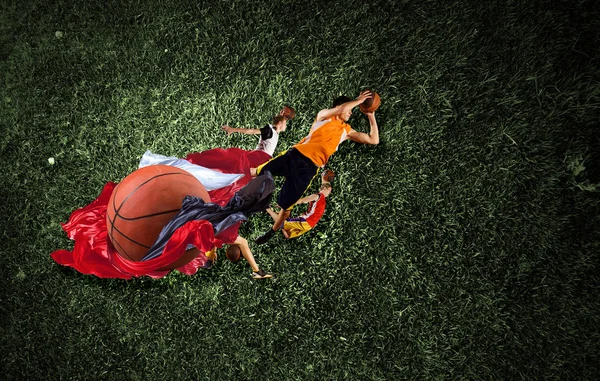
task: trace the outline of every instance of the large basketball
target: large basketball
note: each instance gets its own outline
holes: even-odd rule
[[[180,210],[183,199],[188,195],[199,197],[208,202],[210,198],[205,188],[196,178],[186,171],[176,167],[163,165],[152,165],[135,170],[119,183],[113,192],[107,206],[107,229],[110,240],[117,251],[124,258],[134,261],[140,261],[157,239],[162,229]]]
[[[363,103],[361,103],[359,107],[362,112],[364,113],[376,111],[379,108],[380,104],[380,99],[379,94],[373,91],[372,90],[372,95],[371,97],[366,99]]]

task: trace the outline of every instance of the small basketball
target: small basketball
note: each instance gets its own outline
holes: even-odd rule
[[[363,113],[372,112],[376,111],[379,108],[380,104],[380,99],[379,94],[373,91],[372,92],[372,97],[368,98],[362,103],[359,105],[360,109]]]
[[[284,106],[282,110],[281,111],[281,115],[285,117],[287,120],[291,120],[295,117],[296,113],[294,109],[292,107],[288,106]]]
[[[335,175],[334,171],[328,169],[322,172],[322,180],[326,182],[331,182],[334,180],[335,176]]]
[[[152,165],[138,169],[130,174],[118,184],[110,198],[107,207],[107,230],[110,240],[117,251],[123,258],[133,261],[140,261],[157,239],[162,229],[180,210],[183,199],[188,195],[199,197],[208,202],[210,198],[205,188],[196,178],[186,171],[173,166],[159,165]]]
[[[227,250],[226,252],[226,256],[230,261],[234,263],[238,262],[241,256],[241,250],[239,246],[237,245],[230,245]]]

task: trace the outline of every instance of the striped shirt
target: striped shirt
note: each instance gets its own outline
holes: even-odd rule
[[[315,201],[309,203],[307,212],[301,216],[311,227],[314,227],[320,219],[324,213],[326,205],[326,197],[319,193],[319,198]]]

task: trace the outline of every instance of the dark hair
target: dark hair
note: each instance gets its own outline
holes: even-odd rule
[[[332,107],[334,108],[344,103],[350,102],[352,99],[346,96],[340,96],[336,98],[335,98],[333,102],[333,106]]]
[[[275,117],[274,115],[272,122],[273,120],[273,125],[275,125],[281,122],[282,121],[288,119],[285,116],[281,115],[276,115]]]

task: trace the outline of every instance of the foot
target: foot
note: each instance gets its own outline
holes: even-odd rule
[[[266,272],[263,270],[259,270],[257,271],[252,273],[252,278],[255,279],[261,279],[272,278],[272,274],[270,274]]]
[[[260,236],[255,239],[255,242],[258,244],[263,244],[265,243],[273,237],[276,232],[276,231],[271,228],[269,228],[269,230],[267,232]]]
[[[209,259],[200,267],[203,269],[209,269],[213,267],[214,261],[210,259]]]

